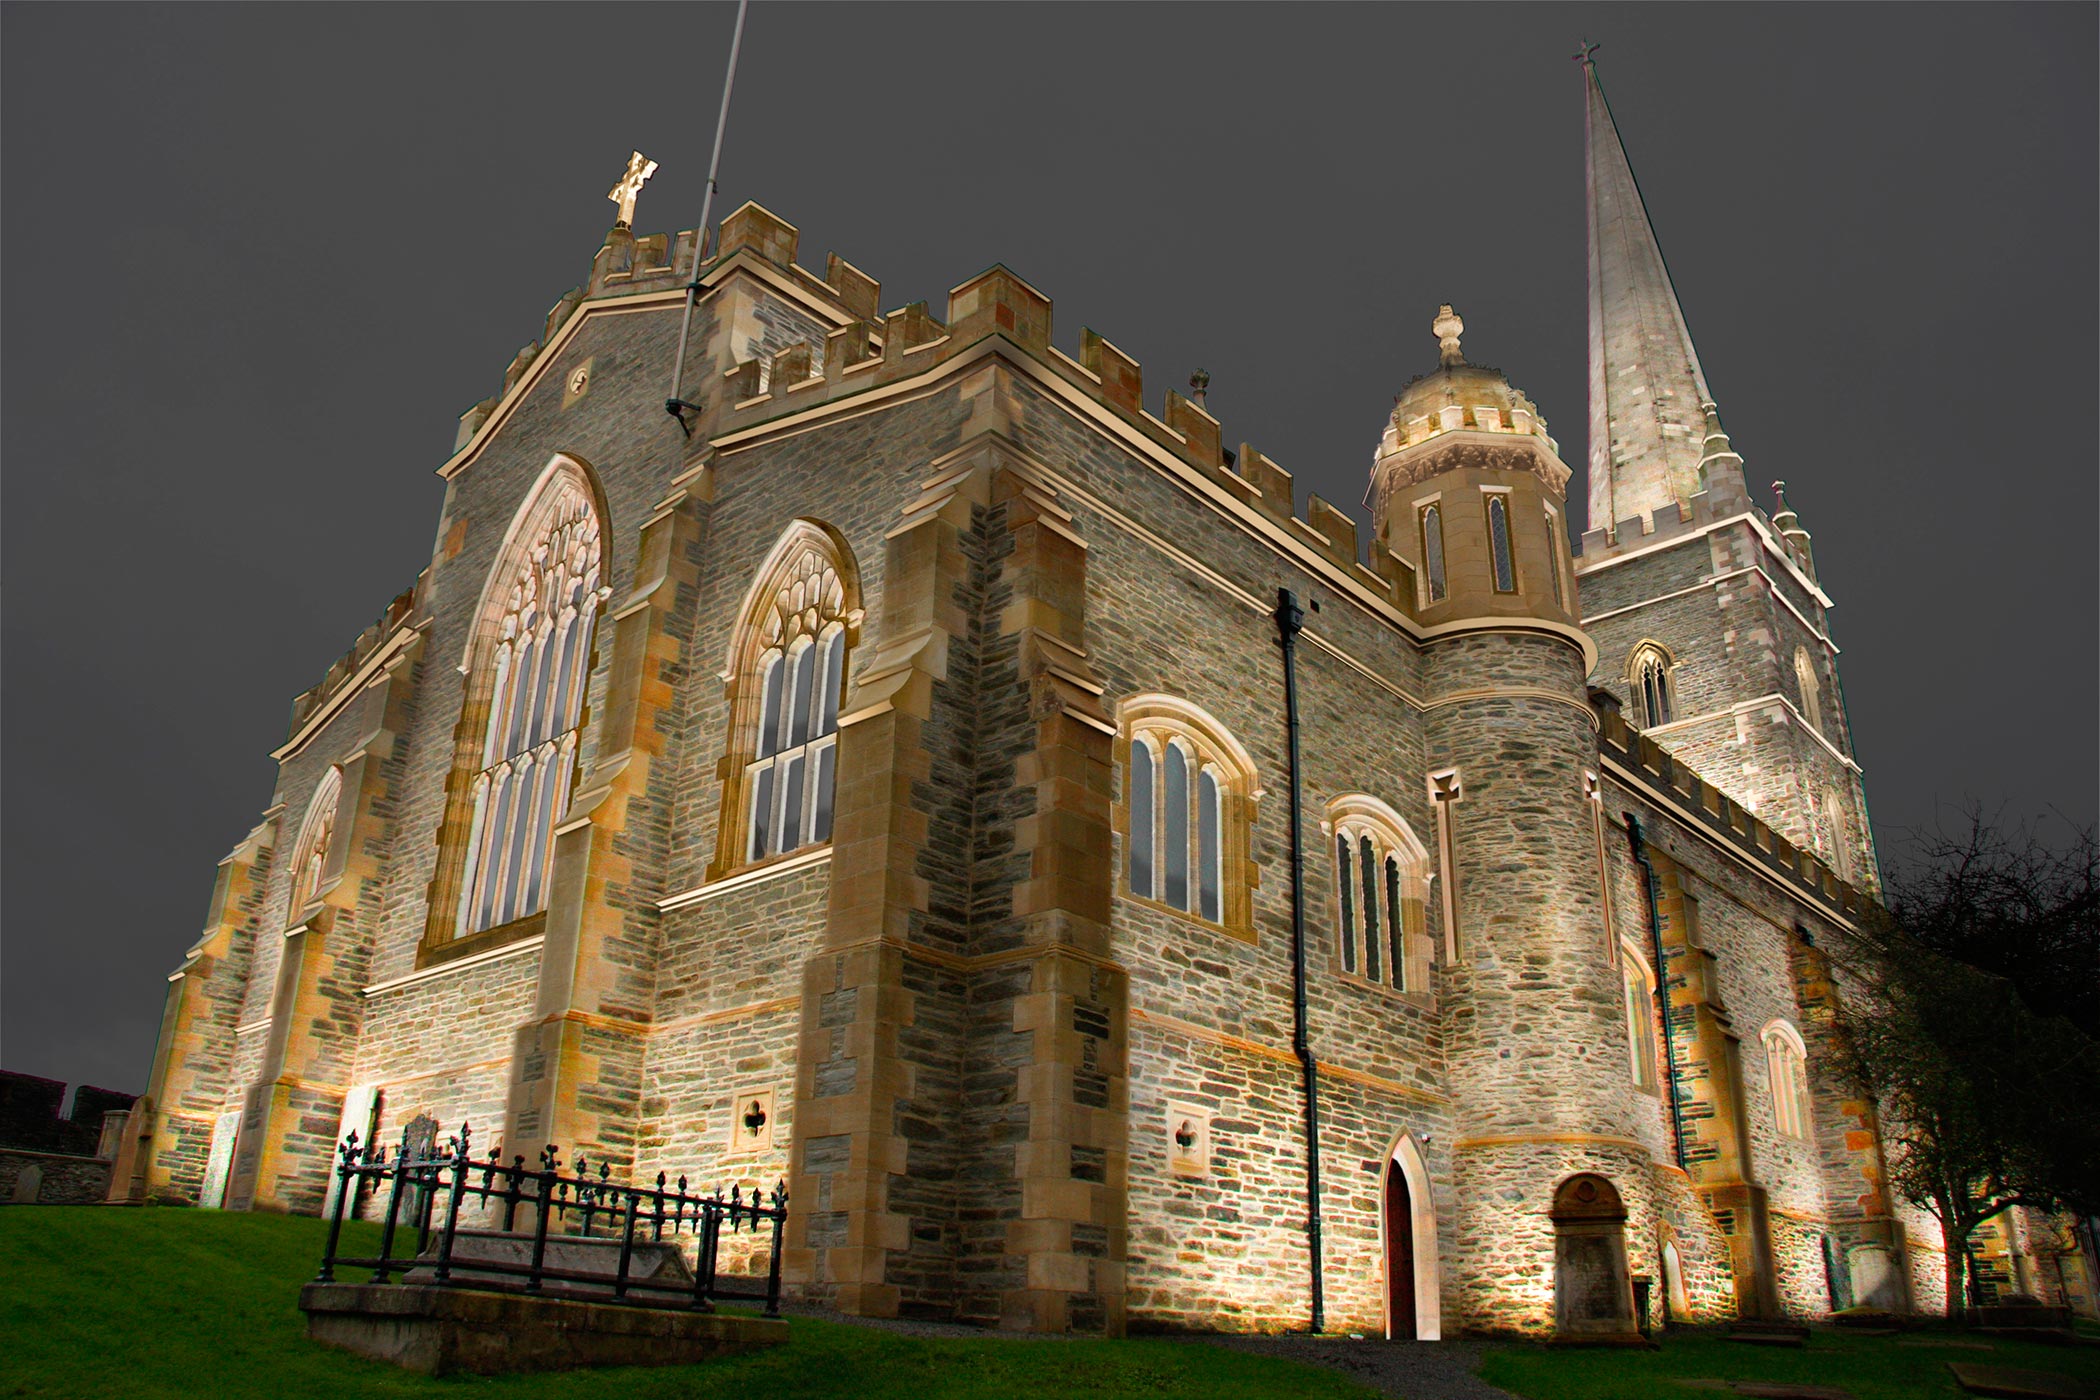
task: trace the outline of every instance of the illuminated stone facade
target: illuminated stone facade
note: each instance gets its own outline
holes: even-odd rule
[[[1004,268],[885,315],[877,283],[834,256],[821,278],[797,266],[795,229],[746,204],[702,258],[680,420],[663,403],[697,241],[620,229],[458,435],[430,567],[294,712],[272,806],[223,864],[206,931],[172,979],[159,1052],[117,1191],[245,1208],[318,1211],[331,1142],[350,1128],[391,1138],[421,1113],[526,1151],[549,1141],[633,1175],[791,1185],[790,1283],[855,1313],[954,1316],[1033,1331],[1304,1327],[1310,1302],[1306,1107],[1294,1041],[1292,896],[1304,898],[1307,1041],[1318,1068],[1326,1325],[1396,1335],[1632,1329],[1630,1275],[1689,1318],[1825,1313],[1862,1278],[1906,1306],[1905,1270],[1936,1278],[1882,1195],[1873,1112],[1833,1086],[1828,964],[1874,880],[1863,820],[1817,860],[1821,792],[1863,811],[1805,533],[1751,504],[1716,425],[1693,464],[1706,484],[1569,548],[1565,467],[1538,411],[1496,371],[1467,363],[1447,307],[1438,367],[1406,388],[1379,439],[1370,534],[1318,497],[1297,517],[1289,474],[1176,392],[1148,412],[1138,364],[1089,331],[1074,358],[1052,346],[1051,302]],[[1278,589],[1312,606],[1297,644],[1305,882],[1294,892]],[[1806,1134],[1779,1130],[1761,1034],[1784,1021],[1807,1049]],[[1643,639],[1668,650],[1678,718],[1629,729],[1625,660]],[[1685,484],[1608,411],[1609,475]],[[1794,645],[1814,646],[1825,743],[1791,729]],[[506,657],[574,655],[588,641],[581,692],[538,672],[524,717]],[[1669,289],[1611,273],[1603,330]],[[1625,991],[1661,954],[1669,1018]],[[1598,218],[1647,224],[1602,184]]]

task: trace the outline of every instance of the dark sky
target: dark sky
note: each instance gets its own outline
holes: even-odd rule
[[[753,7],[716,216],[753,197],[800,227],[805,266],[834,249],[883,282],[885,306],[931,298],[1001,260],[1053,297],[1061,347],[1090,324],[1147,366],[1150,406],[1201,364],[1228,443],[1252,442],[1318,492],[1354,510],[1392,393],[1435,362],[1429,321],[1441,299],[1459,306],[1473,358],[1505,368],[1550,419],[1583,501],[1586,367],[1581,83],[1568,53],[1589,34],[1722,413],[1757,485],[1784,476],[1832,597],[1847,699],[1882,843],[1964,798],[2093,821],[2096,783],[2096,9],[2092,6],[819,6]],[[143,1089],[166,976],[201,928],[215,863],[267,805],[289,705],[427,563],[456,416],[490,392],[554,300],[583,277],[613,213],[604,196],[633,146],[662,162],[636,219],[644,232],[696,223],[732,11],[729,7],[9,5],[0,10],[0,393],[4,882],[0,882],[0,1065],[130,1090]]]

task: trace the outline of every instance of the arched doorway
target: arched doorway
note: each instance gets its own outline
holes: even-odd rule
[[[1388,1168],[1384,1204],[1388,1335],[1391,1339],[1415,1339],[1418,1327],[1415,1294],[1412,1208],[1405,1172]]]
[[[1389,1340],[1439,1340],[1441,1335],[1438,1236],[1430,1178],[1418,1143],[1412,1134],[1401,1134],[1389,1152],[1382,1189],[1382,1231],[1386,1310],[1386,1334]]]

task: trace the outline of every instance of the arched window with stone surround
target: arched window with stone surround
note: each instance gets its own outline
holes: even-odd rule
[[[1333,855],[1335,958],[1343,974],[1401,991],[1427,991],[1429,954],[1426,930],[1426,901],[1429,871],[1427,852],[1403,819],[1388,804],[1367,795],[1353,794],[1335,799],[1323,824]]]
[[[604,527],[596,491],[584,465],[566,456],[556,456],[514,519],[484,591],[464,666],[468,679],[457,773],[464,777],[465,834],[460,844],[450,931],[455,938],[514,923],[545,909],[554,831],[570,799],[597,616],[609,591],[604,584]]]
[[[1675,707],[1671,674],[1674,664],[1669,652],[1656,642],[1646,641],[1636,647],[1630,655],[1627,673],[1636,725],[1642,729],[1651,729],[1673,722]]]
[[[1419,520],[1421,539],[1422,577],[1426,604],[1442,602],[1447,597],[1447,586],[1441,508],[1440,503],[1433,501],[1420,508]]]
[[[862,619],[857,573],[844,540],[820,522],[799,518],[788,527],[762,564],[744,601],[725,673],[730,686],[731,741],[715,875],[819,847],[831,840],[837,769],[837,741],[850,650]]]
[[[1787,1136],[1806,1139],[1810,1132],[1810,1114],[1805,1045],[1797,1030],[1785,1020],[1773,1020],[1761,1033],[1767,1059],[1768,1085],[1776,1123],[1780,1131]]]
[[[292,887],[285,919],[288,927],[301,923],[307,909],[318,896],[325,877],[341,796],[340,768],[330,767],[319,783],[310,801],[292,852]]]
[[[1823,797],[1822,812],[1824,823],[1828,830],[1831,850],[1831,865],[1838,878],[1849,884],[1856,882],[1855,867],[1847,839],[1843,805],[1835,789],[1826,789]]]
[[[1637,1088],[1651,1092],[1657,1089],[1659,1052],[1655,995],[1656,983],[1643,955],[1635,945],[1622,942],[1620,956],[1624,1009],[1627,1027],[1631,1079]]]
[[[1226,729],[1194,706],[1173,697],[1144,694],[1119,705],[1123,792],[1114,819],[1124,843],[1123,890],[1129,896],[1186,913],[1234,932],[1251,933],[1251,819],[1260,794],[1251,758]]]
[[[1498,592],[1513,592],[1517,590],[1508,512],[1508,500],[1506,492],[1492,491],[1486,494],[1487,522],[1494,590]]]
[[[1822,718],[1820,706],[1820,685],[1810,653],[1805,646],[1797,646],[1794,658],[1794,664],[1801,701],[1801,713],[1810,727],[1820,732],[1822,728]]]

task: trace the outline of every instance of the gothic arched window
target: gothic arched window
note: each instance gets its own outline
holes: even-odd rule
[[[1496,592],[1514,592],[1516,588],[1512,547],[1510,539],[1507,497],[1500,492],[1489,492],[1486,507],[1494,585]]]
[[[1829,833],[1833,869],[1840,879],[1849,884],[1855,882],[1856,875],[1846,834],[1843,806],[1836,790],[1826,789],[1823,800],[1823,818]]]
[[[1673,722],[1674,712],[1671,672],[1673,663],[1668,652],[1655,642],[1645,642],[1634,649],[1629,661],[1628,676],[1637,727],[1651,729]]]
[[[1768,1086],[1777,1126],[1783,1134],[1797,1138],[1808,1138],[1810,1121],[1805,1045],[1796,1029],[1784,1020],[1774,1020],[1763,1029],[1762,1036],[1767,1058]]]
[[[1447,585],[1440,504],[1433,502],[1420,509],[1420,529],[1422,544],[1422,576],[1427,593],[1427,602],[1433,604],[1444,600],[1447,595]]]
[[[1428,870],[1427,853],[1402,819],[1386,804],[1362,794],[1336,799],[1326,823],[1334,854],[1337,955],[1343,973],[1404,991],[1427,990],[1426,902]]]
[[[1128,893],[1239,932],[1251,927],[1249,828],[1257,791],[1252,761],[1229,733],[1193,706],[1166,696],[1142,696],[1123,703],[1125,784],[1116,822],[1125,842],[1125,888]]]
[[[292,872],[293,883],[287,909],[286,922],[289,927],[300,923],[306,909],[318,895],[325,877],[341,795],[340,769],[331,767],[324,775],[310,801],[293,851]]]
[[[1805,646],[1797,646],[1794,659],[1794,666],[1800,693],[1802,714],[1810,727],[1819,731],[1822,729],[1819,682],[1810,654]]]
[[[602,524],[589,483],[577,463],[558,457],[515,523],[487,587],[470,662],[470,691],[487,705],[468,796],[471,806],[454,931],[457,937],[520,920],[545,908],[554,829],[567,805],[576,762],[595,621],[605,596]]]
[[[857,581],[844,543],[816,521],[796,520],[774,546],[746,598],[730,659],[732,749],[715,874],[827,843],[831,838],[839,726],[851,634],[860,622]]]
[[[1634,1084],[1644,1090],[1653,1091],[1657,1085],[1658,1042],[1656,1028],[1655,981],[1640,950],[1631,944],[1623,944],[1620,959],[1623,982],[1623,1000],[1627,1027],[1631,1077]]]

